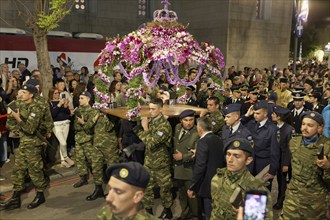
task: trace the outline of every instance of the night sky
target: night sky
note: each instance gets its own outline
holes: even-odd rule
[[[309,8],[310,8],[309,12],[307,25],[310,24],[317,24],[315,25],[322,24],[326,24],[330,25],[330,0],[309,0]]]

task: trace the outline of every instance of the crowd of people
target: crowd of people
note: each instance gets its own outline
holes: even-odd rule
[[[295,74],[290,67],[280,70],[273,68],[260,70],[247,67],[240,71],[233,66],[228,69],[228,76],[222,86],[213,81],[205,70],[197,83],[181,90],[167,82],[164,71],[154,89],[142,84],[143,92],[139,100],[142,104],[149,105],[149,116],[137,121],[130,121],[105,114],[91,107],[95,99],[93,93],[96,74],[89,74],[87,67],[82,67],[79,74],[68,67],[54,68],[53,87],[49,88],[49,94],[42,94],[41,73],[37,70],[29,72],[23,63],[19,65],[19,70],[10,71],[7,64],[1,64],[1,118],[1,165],[7,161],[11,153],[15,153],[15,163],[12,177],[14,194],[0,206],[7,210],[21,207],[21,195],[27,176],[31,178],[38,194],[27,208],[32,209],[45,202],[44,192],[50,179],[45,175],[46,164],[53,162],[45,153],[45,148],[58,148],[61,166],[70,169],[75,167],[80,178],[72,187],[78,188],[87,184],[91,174],[96,189],[85,199],[89,201],[106,197],[107,205],[98,215],[98,219],[107,219],[143,216],[147,219],[154,219],[154,198],[159,194],[164,209],[159,218],[173,219],[172,209],[174,198],[178,196],[182,210],[179,219],[236,219],[238,208],[234,209],[230,199],[235,191],[239,191],[243,198],[248,189],[267,191],[266,219],[273,219],[273,210],[282,209],[280,219],[326,219],[330,205],[329,189],[330,181],[330,70],[322,64],[307,63],[300,66]],[[113,107],[126,105],[125,93],[128,83],[119,70],[115,68],[109,88],[109,94]],[[162,114],[163,105],[169,104],[172,99],[188,107],[176,118],[168,118]],[[278,184],[278,198],[271,198],[272,182],[276,175]],[[194,80],[199,70],[191,67],[185,77],[186,82]],[[188,106],[197,106],[206,109],[198,115]],[[107,196],[103,189],[104,183],[108,183],[109,191]]]

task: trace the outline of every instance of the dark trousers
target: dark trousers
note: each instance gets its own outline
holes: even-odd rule
[[[212,200],[211,198],[197,197],[198,209],[198,220],[209,220],[211,215],[212,209],[212,204],[211,206]]]
[[[283,202],[285,198],[285,193],[287,186],[287,182],[288,172],[278,172],[277,176],[278,186],[278,191],[277,204],[283,204]]]

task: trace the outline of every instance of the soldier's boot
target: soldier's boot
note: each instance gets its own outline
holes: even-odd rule
[[[27,207],[29,209],[33,209],[44,203],[45,201],[44,193],[42,192],[37,192],[37,193],[34,199]]]
[[[84,185],[87,185],[88,184],[87,175],[82,175],[84,176],[80,176],[80,180],[78,182],[74,183],[73,187],[76,188],[78,188]]]
[[[163,212],[162,213],[159,218],[162,219],[172,219],[173,218],[173,214],[172,213],[171,208],[164,208]]]
[[[152,215],[153,215],[153,211],[152,208],[146,208],[146,210],[145,208],[146,212]]]
[[[86,197],[87,202],[88,201],[92,201],[97,199],[98,198],[104,198],[105,194],[104,196],[104,192],[102,186],[103,185],[95,185],[95,189],[93,193],[90,195]]]
[[[11,210],[16,209],[21,207],[21,192],[19,191],[14,191],[14,192],[11,198],[6,201],[0,205],[2,207],[1,209],[7,210]]]

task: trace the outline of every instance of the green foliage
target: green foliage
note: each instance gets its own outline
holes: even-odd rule
[[[46,30],[44,31],[48,32],[58,27],[58,22],[62,20],[66,15],[70,13],[70,7],[68,10],[67,6],[69,1],[70,3],[70,0],[50,0],[49,4],[50,4],[49,10],[48,13],[44,11],[41,10],[39,14],[38,15],[37,24],[40,28]]]

